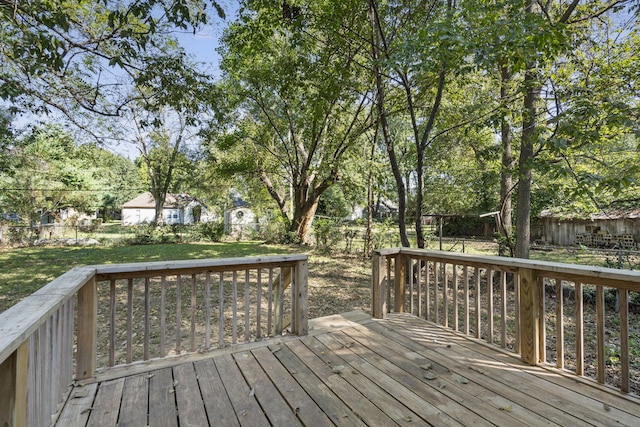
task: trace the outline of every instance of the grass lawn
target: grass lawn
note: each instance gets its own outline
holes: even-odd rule
[[[275,245],[267,245],[260,242],[231,242],[227,243],[200,243],[123,246],[67,247],[33,247],[6,249],[0,250],[0,313],[73,267],[84,265],[174,260],[238,257],[281,254],[295,252],[297,248]]]
[[[83,265],[176,260],[256,256],[308,252],[308,248],[272,245],[254,241],[247,242],[159,244],[130,246],[116,245],[81,247],[33,247],[0,249],[0,312],[5,310],[58,276],[75,266]],[[317,298],[310,307],[310,317],[314,317],[357,309],[370,310],[370,261],[359,255],[349,255],[338,250],[331,254],[314,251],[310,253],[310,297]],[[605,256],[595,251],[575,249],[558,249],[551,252],[531,251],[532,259],[601,266],[605,265]],[[494,243],[469,240],[464,245],[466,253],[488,255],[497,255],[497,247]],[[462,241],[444,241],[442,250],[453,251],[462,251]],[[428,242],[428,249],[437,249],[440,242],[433,240]],[[352,249],[362,251],[361,245],[358,241]]]

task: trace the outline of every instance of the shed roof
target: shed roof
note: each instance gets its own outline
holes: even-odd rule
[[[630,219],[640,219],[640,208],[636,209],[618,210],[604,210],[600,212],[589,214],[585,213],[555,212],[549,209],[541,211],[538,217],[543,218],[553,218],[565,220],[607,220]]]

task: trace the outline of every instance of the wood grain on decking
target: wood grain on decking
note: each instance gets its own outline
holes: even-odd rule
[[[348,316],[335,316],[311,322],[310,336],[278,341],[268,340],[259,345],[203,355],[197,360],[175,359],[173,365],[154,370],[151,363],[146,372],[136,372],[122,378],[110,378],[74,389],[60,415],[58,425],[243,426],[397,426],[469,426],[589,425],[600,426],[640,425],[640,404],[634,399],[596,385],[586,384],[554,370],[527,366],[511,355],[408,315],[392,315],[386,320],[372,320],[360,313],[352,313]]]

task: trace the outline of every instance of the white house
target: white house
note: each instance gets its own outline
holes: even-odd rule
[[[167,194],[166,196],[162,214],[163,222],[170,225],[177,224],[190,224],[209,221],[213,219],[213,215],[208,210],[207,206],[195,198],[184,194]],[[146,192],[129,201],[122,205],[122,225],[127,226],[136,225],[153,222],[155,218],[155,202],[154,198],[150,192]]]

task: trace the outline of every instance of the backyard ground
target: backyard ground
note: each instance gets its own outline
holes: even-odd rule
[[[332,251],[318,251],[307,248],[265,244],[261,242],[234,242],[221,243],[195,243],[140,245],[131,246],[111,244],[88,247],[49,247],[45,246],[0,249],[0,313],[74,266],[81,265],[169,260],[215,258],[272,255],[288,253],[309,253],[309,319],[356,310],[371,312],[371,264],[369,259],[363,256],[362,250],[356,242],[349,254],[342,248],[336,248]],[[554,249],[532,250],[532,258],[551,261],[603,266],[619,263],[631,263],[630,258],[584,248]],[[614,307],[610,304],[607,308],[612,315],[607,321],[607,381],[612,384],[619,382],[619,338]],[[595,306],[585,301],[585,374],[594,376],[595,330]],[[640,372],[640,309],[634,305],[630,317],[630,333],[633,372]],[[497,254],[497,246],[492,242],[464,241],[465,252],[492,255]],[[572,348],[571,322],[573,311],[573,298],[565,298],[565,314],[569,320],[565,341],[566,348]],[[553,336],[555,298],[549,291],[547,303],[548,336]],[[443,250],[461,251],[463,245],[461,241],[448,241],[443,241]],[[554,340],[549,339],[547,349],[549,361],[554,362]],[[566,357],[567,368],[575,366],[575,359],[568,350]],[[639,391],[638,376],[632,376],[632,386],[635,393]],[[440,243],[435,240],[430,242],[430,249],[437,249]]]

